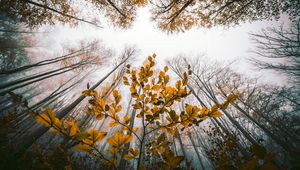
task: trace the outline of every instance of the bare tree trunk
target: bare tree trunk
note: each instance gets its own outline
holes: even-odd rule
[[[181,149],[182,152],[185,160],[185,163],[188,169],[190,167],[190,163],[187,157],[187,155],[183,144],[181,136],[177,128],[176,131],[176,137],[178,138]]]
[[[205,170],[205,168],[200,154],[197,147],[196,146],[195,142],[191,135],[191,133],[188,133],[188,136],[192,144],[197,156],[199,162],[201,166],[202,170]]]

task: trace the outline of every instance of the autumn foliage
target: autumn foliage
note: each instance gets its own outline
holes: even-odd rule
[[[173,169],[179,166],[184,159],[184,156],[175,156],[170,147],[171,143],[167,137],[178,134],[178,129],[183,130],[192,126],[198,126],[201,122],[210,117],[216,118],[222,116],[219,108],[226,109],[229,103],[235,101],[235,96],[229,95],[228,100],[220,105],[215,105],[211,108],[200,108],[196,105],[186,104],[184,110],[180,110],[176,109],[175,104],[187,97],[191,93],[187,87],[188,81],[188,74],[184,73],[182,79],[176,81],[175,85],[170,85],[167,65],[164,70],[158,72],[154,70],[156,54],[149,56],[145,65],[140,67],[140,69],[130,69],[130,65],[127,65],[127,69],[126,74],[123,78],[123,82],[130,90],[130,94],[134,101],[131,105],[137,112],[136,116],[140,121],[140,123],[135,123],[133,126],[129,124],[132,121],[128,115],[124,115],[125,110],[121,106],[122,97],[117,90],[112,91],[114,100],[110,103],[106,102],[105,99],[100,97],[97,91],[88,89],[82,92],[83,95],[89,97],[89,110],[87,114],[93,114],[97,122],[110,117],[109,127],[113,127],[118,126],[122,128],[115,132],[113,136],[108,137],[106,132],[102,132],[94,129],[90,129],[86,131],[81,131],[73,120],[59,120],[51,109],[45,109],[42,114],[33,113],[36,121],[45,126],[51,128],[50,132],[57,133],[76,141],[80,143],[73,148],[78,151],[84,152],[92,157],[96,160],[100,159],[103,163],[117,169],[119,161],[123,159],[127,161],[137,161],[137,169],[145,168],[148,163],[141,160],[147,154],[154,157],[160,158],[163,169]],[[96,144],[104,140],[109,144],[110,148],[104,152],[99,151]],[[147,138],[153,133],[159,134],[157,138],[150,140]],[[132,144],[135,143],[136,147]]]

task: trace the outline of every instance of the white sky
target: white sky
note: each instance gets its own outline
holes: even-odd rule
[[[254,55],[249,52],[250,49],[254,49],[254,44],[251,43],[249,33],[257,33],[264,28],[271,27],[277,27],[281,24],[289,25],[287,18],[283,17],[280,21],[260,21],[251,23],[245,23],[235,27],[226,29],[221,27],[215,27],[210,29],[196,28],[183,33],[169,34],[160,31],[155,27],[155,23],[150,21],[150,14],[146,8],[138,10],[138,16],[132,28],[125,30],[121,30],[107,26],[103,29],[96,28],[90,25],[84,24],[74,28],[70,28],[66,26],[57,26],[52,29],[53,30],[43,41],[47,46],[48,49],[55,48],[63,43],[77,42],[84,39],[102,39],[105,45],[118,51],[122,50],[126,44],[129,45],[135,45],[140,51],[139,60],[143,61],[146,57],[155,53],[157,54],[157,59],[159,63],[164,63],[165,60],[181,54],[185,54],[189,56],[196,56],[199,54],[205,53],[207,57],[218,60],[224,60],[228,61],[239,59],[238,64],[236,69],[245,73],[260,75],[261,72],[254,73],[251,67],[247,62],[246,59]],[[268,76],[264,76],[261,80],[278,84],[281,80],[274,74],[268,72]],[[48,44],[53,44],[49,48]]]

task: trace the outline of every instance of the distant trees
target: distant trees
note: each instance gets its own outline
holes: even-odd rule
[[[30,46],[30,45],[26,40],[26,35],[20,33],[20,26],[17,22],[7,19],[2,19],[4,20],[0,20],[0,68],[0,72],[13,69],[27,63],[28,65],[28,60],[25,48]]]
[[[300,19],[292,24],[291,28],[287,29],[282,28],[282,27],[278,29],[274,28],[270,28],[259,33],[252,34],[252,37],[257,48],[253,52],[259,56],[252,59],[255,65],[262,69],[268,69],[277,71],[277,72],[286,74],[288,76],[292,83],[296,83],[299,87],[300,83]]]

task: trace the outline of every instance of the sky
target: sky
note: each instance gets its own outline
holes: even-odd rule
[[[253,76],[260,76],[261,82],[269,82],[282,85],[282,78],[275,73],[269,71],[265,72],[259,71],[249,64],[248,59],[255,55],[250,51],[255,49],[255,44],[251,41],[249,33],[259,33],[262,29],[266,29],[268,27],[278,27],[283,23],[286,27],[289,23],[287,17],[283,16],[279,21],[260,21],[249,23],[243,23],[238,26],[229,28],[215,27],[209,29],[201,28],[194,28],[183,33],[168,34],[157,29],[155,23],[150,20],[150,13],[147,8],[143,8],[138,11],[136,20],[131,28],[124,30],[106,26],[102,29],[86,24],[82,24],[76,27],[72,28],[62,25],[51,28],[51,32],[39,43],[46,45],[49,50],[57,48],[62,44],[66,44],[72,42],[77,42],[84,39],[87,40],[94,40],[92,39],[102,40],[104,44],[110,48],[120,51],[127,45],[135,45],[139,50],[138,61],[142,62],[146,57],[155,53],[157,54],[157,60],[160,65],[165,65],[165,61],[181,54],[189,57],[193,57],[205,54],[205,56],[213,60],[224,61],[231,61],[236,60],[234,68],[246,75]]]

